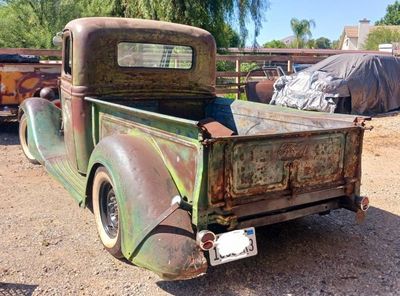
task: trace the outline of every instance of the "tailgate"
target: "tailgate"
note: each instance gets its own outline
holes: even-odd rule
[[[333,188],[344,184],[359,175],[359,168],[363,130],[357,127],[350,127],[341,129],[283,134],[245,137],[233,137],[216,140],[211,147],[209,161],[209,197],[212,203],[217,203],[228,197],[233,199],[248,196],[262,195],[273,192],[289,191],[293,194],[303,192],[309,192],[321,188]]]

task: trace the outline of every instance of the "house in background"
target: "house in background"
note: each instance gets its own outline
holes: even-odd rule
[[[363,49],[363,46],[371,29],[370,21],[365,18],[362,20],[360,20],[358,26],[345,26],[342,34],[340,40],[340,49],[345,50],[359,50]]]
[[[281,41],[287,46],[285,47],[290,47],[291,45],[294,41],[296,39],[295,36],[291,35],[293,36],[289,36],[284,38],[279,41]]]
[[[370,25],[370,21],[365,18],[360,20],[358,26],[345,26],[342,34],[340,39],[339,48],[343,50],[364,50],[364,44],[367,39],[369,33],[378,28],[383,27],[387,28],[392,29],[400,30],[400,26],[378,26]]]

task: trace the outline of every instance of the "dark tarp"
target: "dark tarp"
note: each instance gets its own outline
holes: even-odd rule
[[[275,92],[271,104],[286,106],[299,109],[329,112],[342,112],[343,100],[347,101],[350,109],[350,98],[351,100],[351,113],[369,115],[387,112],[400,108],[400,59],[392,56],[367,54],[354,54],[350,53],[332,56],[298,73],[281,78],[274,84]]]
[[[0,63],[39,63],[40,60],[38,56],[29,55],[11,54],[0,54]]]

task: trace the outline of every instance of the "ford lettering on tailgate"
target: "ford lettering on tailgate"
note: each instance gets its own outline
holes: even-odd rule
[[[339,181],[342,177],[345,141],[345,135],[340,133],[332,134],[318,135],[306,138],[288,139],[265,139],[264,142],[254,141],[239,142],[234,145],[231,159],[232,167],[228,167],[227,175],[231,180],[230,184],[232,197],[238,196],[258,194],[273,191],[279,191],[295,187],[310,186],[317,184]]]

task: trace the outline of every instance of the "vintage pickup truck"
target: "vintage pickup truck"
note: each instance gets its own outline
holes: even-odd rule
[[[19,115],[21,125],[20,134],[24,151],[29,159],[43,164],[48,172],[65,187],[82,207],[88,206],[93,212],[100,238],[106,249],[116,257],[124,257],[135,264],[152,270],[165,279],[187,279],[205,273],[209,264],[216,265],[257,254],[255,227],[281,222],[313,214],[324,214],[334,209],[345,208],[363,215],[368,208],[368,198],[360,196],[361,157],[365,118],[350,116],[307,112],[250,102],[220,98],[215,95],[216,49],[213,37],[202,29],[176,24],[146,20],[111,18],[84,18],[69,22],[61,34],[63,57],[61,80],[61,108],[42,98],[30,98],[21,105]]]
[[[39,97],[43,88],[53,88],[54,95],[54,99],[57,99],[57,80],[61,72],[61,64],[57,61],[40,60],[40,56],[58,56],[60,52],[55,50],[33,49],[22,49],[0,48],[0,122],[17,118],[18,108],[21,103],[27,98],[32,97]],[[44,98],[50,93],[45,91],[41,93]]]

